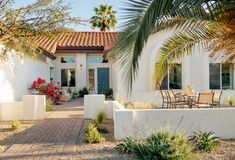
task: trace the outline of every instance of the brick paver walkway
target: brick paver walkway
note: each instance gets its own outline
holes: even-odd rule
[[[47,118],[44,120],[39,122],[27,131],[25,133],[21,139],[15,144],[10,147],[1,155],[0,154],[0,159],[44,159],[42,160],[51,159],[76,159],[76,141],[78,137],[83,121],[82,115],[83,113],[83,99],[78,99],[67,102],[60,106],[57,106],[57,110],[53,112],[47,114]]]

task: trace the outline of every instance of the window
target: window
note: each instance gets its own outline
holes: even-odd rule
[[[95,70],[93,69],[89,69],[88,73],[89,75],[89,91],[95,91]]]
[[[53,80],[54,78],[54,68],[52,67],[50,67],[50,80]]]
[[[162,90],[175,89],[182,89],[182,65],[180,64],[175,64],[175,65],[170,72],[169,70],[168,73],[164,78],[161,85],[160,89]]]
[[[61,57],[60,60],[61,63],[75,63],[75,57]]]
[[[233,81],[233,64],[226,64],[214,63],[210,63],[209,66],[209,81],[210,89],[233,89],[234,82]]]
[[[88,57],[88,63],[104,63],[104,61],[103,57]]]
[[[61,86],[64,87],[75,87],[75,69],[61,69]]]

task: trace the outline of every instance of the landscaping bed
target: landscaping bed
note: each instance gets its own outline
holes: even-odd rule
[[[86,144],[84,140],[86,127],[90,124],[88,123],[94,122],[91,120],[85,119],[83,124],[82,127],[80,135],[77,142],[77,150],[78,158],[81,159],[111,159],[109,160],[116,159],[122,159],[124,160],[133,159],[134,157],[130,155],[121,153],[120,152],[116,150],[116,146],[122,142],[123,141],[116,141],[114,140],[113,129],[113,122],[110,120],[106,120],[99,126],[106,127],[109,131],[109,133],[105,134],[103,134],[106,140],[105,142],[92,144],[87,143]],[[216,151],[210,152],[200,151],[194,152],[195,156],[198,160],[234,160],[235,158],[235,140],[220,140],[220,144],[218,146]]]
[[[100,126],[104,127],[108,129],[109,133],[103,134],[106,140],[105,142],[99,143],[90,144],[85,142],[84,138],[85,136],[85,131],[87,127],[92,121],[93,120],[85,119],[84,120],[80,134],[78,138],[77,145],[77,155],[78,159],[107,159],[112,160],[112,159],[116,160],[121,159],[119,160],[124,160],[133,159],[129,156],[124,154],[121,154],[115,150],[115,147],[121,142],[115,142],[113,134],[113,121],[111,120],[105,120]]]
[[[197,157],[201,160],[235,160],[235,140],[220,140],[220,143],[216,151],[212,152],[213,153],[202,152],[198,152],[196,153]]]
[[[20,121],[21,127],[16,130],[12,130],[11,125],[12,122],[8,121],[9,122],[0,122],[0,153],[4,152],[9,146],[16,143],[23,135],[27,133],[27,130],[33,126],[36,122],[37,121]]]

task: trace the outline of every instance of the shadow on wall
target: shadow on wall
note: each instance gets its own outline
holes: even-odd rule
[[[11,58],[13,59],[8,63],[2,64],[0,67],[0,102],[4,102],[21,101],[21,96],[30,94],[28,88],[30,88],[32,82],[39,77],[40,77],[48,81],[49,81],[50,73],[50,68],[48,63],[46,63],[46,58],[41,58],[40,56],[38,60],[34,60],[28,57],[24,57],[23,59],[18,59],[16,56]]]

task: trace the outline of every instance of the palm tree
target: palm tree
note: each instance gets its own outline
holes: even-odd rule
[[[115,28],[117,23],[116,16],[116,11],[114,11],[111,5],[100,5],[99,8],[95,7],[94,10],[96,15],[91,18],[90,23],[93,29],[98,28],[102,31],[106,31],[111,29],[109,28]]]
[[[114,49],[115,53],[110,55],[112,56],[120,61],[121,65],[124,69],[124,77],[126,78],[129,91],[132,89],[132,84],[136,77],[138,72],[138,61],[142,53],[142,50],[147,41],[147,40],[150,35],[159,31],[173,31],[174,35],[164,44],[160,50],[160,55],[157,60],[154,77],[155,83],[155,88],[158,89],[163,79],[167,72],[167,69],[171,69],[174,65],[175,60],[191,54],[193,49],[197,45],[202,45],[204,48],[212,51],[211,58],[219,58],[223,57],[223,61],[230,61],[234,59],[235,55],[235,28],[235,23],[234,19],[235,13],[235,0],[219,0],[215,1],[209,0],[135,0],[129,0],[125,9],[126,24],[122,26],[123,30],[119,37],[118,43]],[[224,55],[222,57],[220,51],[224,51]]]

